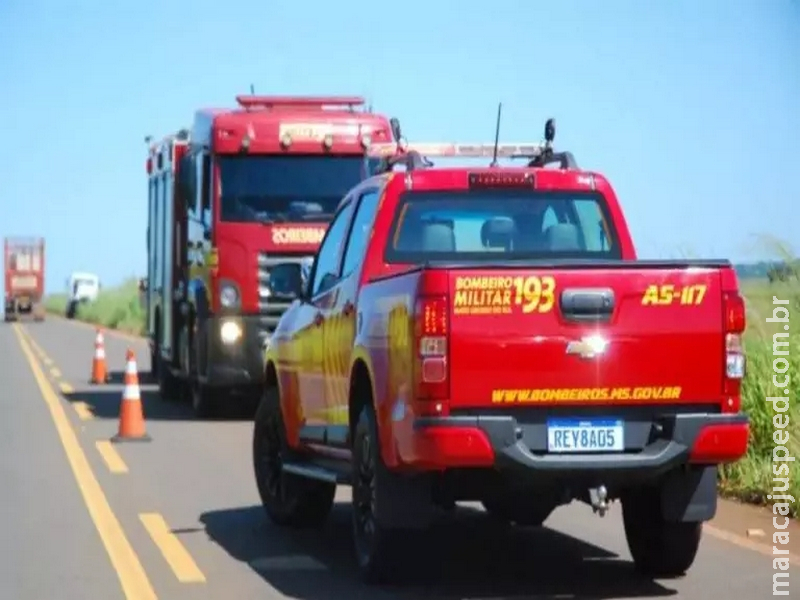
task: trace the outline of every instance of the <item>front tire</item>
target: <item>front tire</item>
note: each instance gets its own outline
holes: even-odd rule
[[[626,538],[636,569],[647,576],[659,578],[673,578],[681,576],[691,567],[696,557],[702,534],[702,522],[668,522],[662,517],[660,495],[658,488],[646,488],[629,492],[622,499],[623,520]]]
[[[159,391],[161,399],[165,401],[175,401],[180,399],[183,394],[183,381],[174,376],[170,368],[170,364],[165,361],[158,354],[156,355]]]
[[[196,418],[201,419],[206,419],[214,417],[218,414],[220,407],[220,392],[195,380],[191,385],[191,403],[193,412]]]
[[[289,452],[280,404],[279,390],[274,387],[268,387],[265,391],[255,416],[252,451],[255,478],[262,504],[269,518],[277,525],[299,528],[319,527],[324,524],[332,508],[337,485],[305,478],[283,471],[282,465]]]

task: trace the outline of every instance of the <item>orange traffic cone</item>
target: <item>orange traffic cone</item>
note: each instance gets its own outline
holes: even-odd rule
[[[95,348],[92,365],[92,371],[90,383],[95,384],[103,384],[109,382],[109,376],[107,368],[104,344],[104,339],[102,331],[98,327],[95,342]]]
[[[118,433],[110,440],[114,443],[125,441],[151,441],[150,437],[146,432],[138,376],[137,363],[133,352],[130,348],[127,352],[123,394],[120,407],[119,424]]]

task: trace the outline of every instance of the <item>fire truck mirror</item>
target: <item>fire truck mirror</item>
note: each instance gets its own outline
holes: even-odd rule
[[[294,262],[278,263],[270,269],[269,278],[270,291],[273,297],[292,299],[302,298],[304,295],[304,285],[302,267],[299,263]]]

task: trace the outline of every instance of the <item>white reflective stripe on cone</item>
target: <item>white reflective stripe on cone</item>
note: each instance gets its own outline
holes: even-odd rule
[[[134,384],[129,384],[125,386],[123,393],[123,400],[140,400],[140,395],[138,386]]]

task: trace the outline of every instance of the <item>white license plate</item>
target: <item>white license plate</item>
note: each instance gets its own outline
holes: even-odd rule
[[[549,420],[547,424],[548,446],[548,451],[554,453],[585,452],[620,452],[624,450],[624,426],[623,421],[610,419],[590,420],[564,419]]]

